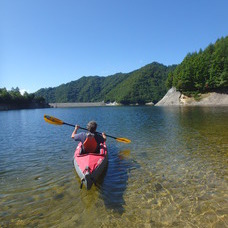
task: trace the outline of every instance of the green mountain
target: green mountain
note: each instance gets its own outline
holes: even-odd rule
[[[41,89],[36,92],[35,95],[40,97],[44,97],[48,103],[63,102],[96,102],[100,101],[111,102],[116,101],[123,104],[131,104],[136,103],[143,104],[150,101],[156,102],[163,97],[167,90],[165,83],[167,79],[169,73],[175,69],[176,65],[170,66],[165,66],[161,64],[154,62],[143,67],[139,69],[129,73],[118,73],[114,75],[103,77],[95,76],[83,77],[75,81],[70,82],[66,84],[63,84],[57,87]]]
[[[155,103],[161,99],[169,88],[173,86],[183,93],[203,93],[212,91],[223,92],[228,92],[228,35],[227,37],[219,39],[214,44],[210,44],[204,51],[195,52],[187,54],[183,61],[178,66],[174,65],[168,67],[155,62],[147,65],[139,69],[129,73],[117,73],[117,74],[105,77],[93,76],[87,77],[83,77],[75,81],[52,88],[41,89],[34,94],[38,97],[44,97],[47,102],[95,102],[100,101],[111,102],[116,101],[123,104],[132,104],[136,103],[143,104],[151,101]]]
[[[180,91],[184,93],[189,92],[199,92],[203,93],[212,91],[223,92],[228,92],[228,35],[224,38],[218,39],[215,44],[211,44],[203,51],[201,50],[198,52],[189,53],[184,59],[181,64],[179,64],[173,72],[170,72],[167,81],[167,87],[176,87]]]

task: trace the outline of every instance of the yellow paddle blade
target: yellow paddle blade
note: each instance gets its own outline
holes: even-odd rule
[[[64,123],[64,122],[52,116],[46,115],[44,115],[44,120],[49,123],[52,124],[59,125],[63,125]]]
[[[117,138],[115,139],[119,142],[126,143],[131,143],[131,140],[130,140],[126,138]]]

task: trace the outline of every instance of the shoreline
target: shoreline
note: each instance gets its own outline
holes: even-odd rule
[[[96,107],[105,106],[107,105],[103,102],[74,102],[76,103],[72,102],[70,103],[49,103],[49,106],[52,108],[67,108],[82,107]]]
[[[0,104],[0,111],[4,111],[17,110],[24,110],[35,109],[39,109],[50,108],[50,106],[46,104],[44,105],[39,105],[35,104],[27,106],[28,105],[16,105],[12,104],[14,105],[10,104]]]
[[[50,103],[46,105],[40,106],[39,105],[21,106],[14,105],[0,104],[0,111],[18,110],[29,109],[33,109],[54,108],[66,108],[99,107],[105,107],[128,106],[144,106],[169,107],[173,106],[174,107],[228,107],[228,95],[226,94],[219,94],[219,95],[215,93],[207,94],[203,94],[200,101],[197,101],[192,98],[186,96],[175,90],[177,89],[173,88],[167,92],[167,93],[161,100],[154,105],[152,102],[144,104],[145,105],[133,104],[125,105],[117,103],[117,102],[108,103],[102,102],[84,102],[56,103]]]

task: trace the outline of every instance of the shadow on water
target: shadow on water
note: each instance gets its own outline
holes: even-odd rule
[[[109,151],[108,166],[105,175],[97,185],[100,192],[100,196],[104,201],[106,208],[112,210],[121,214],[124,212],[124,204],[125,206],[124,194],[126,190],[127,187],[129,174],[131,170],[136,168],[139,166],[135,162],[130,159],[130,150],[128,149],[122,150],[120,151],[117,147],[113,147],[109,149]]]

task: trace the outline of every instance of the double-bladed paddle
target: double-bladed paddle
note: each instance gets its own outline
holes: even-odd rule
[[[70,126],[75,127],[75,125],[64,122],[63,121],[52,116],[46,115],[44,115],[44,120],[49,123],[51,124],[60,125],[66,125]],[[106,136],[114,139],[119,142],[126,143],[131,143],[131,140],[130,140],[126,138],[119,138],[109,135],[106,134]],[[80,129],[87,130],[86,128],[80,127]],[[100,134],[101,134],[103,133],[97,132],[95,133]]]

